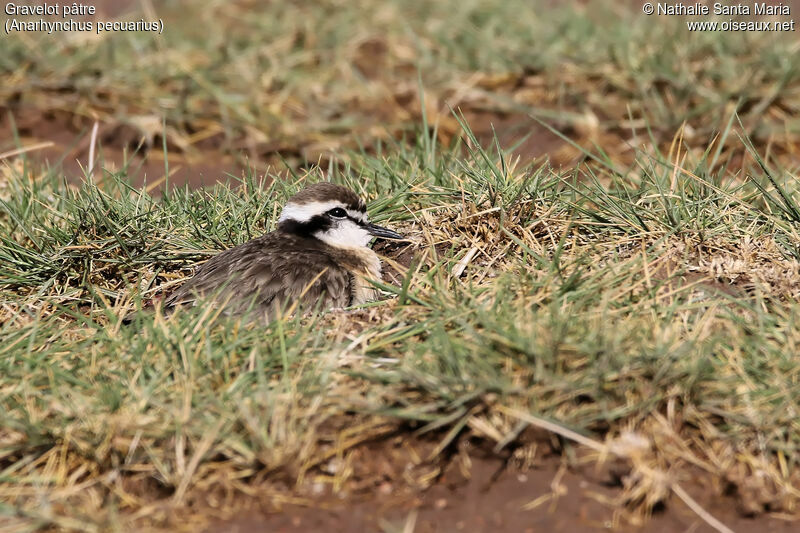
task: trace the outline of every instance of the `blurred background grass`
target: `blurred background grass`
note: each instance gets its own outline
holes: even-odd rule
[[[798,133],[798,41],[794,34],[736,33],[687,33],[684,17],[644,17],[637,2],[454,2],[236,2],[163,1],[156,5],[147,0],[137,3],[97,2],[103,20],[164,19],[164,34],[119,32],[58,35],[19,33],[4,37],[0,68],[0,153],[40,142],[56,143],[34,154],[52,162],[63,161],[71,175],[81,175],[76,160],[87,166],[90,127],[99,123],[100,164],[155,181],[164,175],[162,144],[165,139],[172,161],[172,182],[212,183],[227,171],[239,177],[243,167],[303,166],[347,159],[347,149],[384,150],[395,139],[411,139],[420,129],[422,110],[445,146],[462,133],[450,109],[461,111],[480,141],[489,145],[495,131],[503,148],[512,148],[527,161],[548,156],[555,166],[575,164],[583,155],[531,117],[542,119],[583,146],[599,145],[613,159],[630,163],[634,149],[648,143],[667,145],[685,120],[685,138],[708,146],[736,108],[753,142],[794,166]],[[730,144],[716,162],[742,168],[743,151]]]

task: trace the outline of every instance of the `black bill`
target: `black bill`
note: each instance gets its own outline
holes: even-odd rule
[[[370,234],[376,237],[390,239],[403,239],[403,236],[387,228],[386,228],[373,224],[370,223],[366,225],[366,228]]]

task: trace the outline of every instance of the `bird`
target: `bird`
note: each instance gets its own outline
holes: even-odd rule
[[[167,315],[179,307],[196,305],[211,296],[214,304],[221,304],[225,313],[231,315],[249,315],[269,321],[275,319],[282,311],[294,306],[310,310],[317,308],[324,310],[353,306],[377,299],[379,293],[367,280],[381,281],[381,260],[369,246],[373,238],[402,240],[402,234],[369,222],[365,202],[349,188],[328,182],[320,182],[308,186],[291,197],[283,207],[275,230],[220,253],[199,267],[195,274],[164,300],[163,309]]]

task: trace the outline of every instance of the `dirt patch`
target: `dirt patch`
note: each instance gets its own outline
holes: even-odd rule
[[[16,129],[21,148],[42,145],[24,155],[35,164],[59,168],[70,181],[78,183],[85,175],[89,164],[92,121],[64,112],[41,113],[34,109],[16,108],[12,120],[8,109],[0,108],[0,154],[18,148],[13,136]],[[302,156],[297,149],[277,142],[258,147],[253,154],[241,152],[236,156],[227,153],[222,146],[226,141],[218,136],[208,137],[189,150],[172,142],[167,133],[167,146],[169,157],[169,180],[172,185],[197,188],[228,180],[231,176],[242,177],[244,168],[252,163],[258,173],[264,172],[269,164],[277,164],[283,158],[297,160]],[[470,111],[464,115],[481,146],[493,149],[495,138],[502,149],[510,149],[513,157],[519,157],[522,165],[549,159],[554,166],[571,166],[580,160],[581,153],[526,115],[497,112]],[[99,124],[97,136],[95,169],[107,172],[124,172],[136,187],[163,180],[166,175],[161,133],[146,132],[131,125]],[[461,131],[453,131],[447,137],[448,142]],[[323,158],[319,161],[324,164],[328,161]]]
[[[470,111],[464,114],[477,139],[483,147],[493,147],[496,140],[501,149],[510,150],[512,157],[519,157],[522,166],[548,159],[556,167],[574,165],[580,158],[581,154],[562,139],[529,116],[521,113],[511,114],[495,112],[480,112]]]
[[[462,440],[444,461],[428,463],[420,460],[435,443],[403,434],[387,441],[359,447],[339,466],[353,469],[353,480],[338,493],[332,493],[319,482],[305,486],[325,492],[305,505],[288,504],[269,509],[254,509],[239,513],[236,518],[216,521],[204,529],[208,533],[241,533],[253,531],[278,531],[285,532],[318,531],[338,532],[387,531],[443,532],[526,532],[551,531],[591,532],[603,529],[619,531],[705,532],[713,530],[679,499],[673,497],[647,517],[618,505],[621,492],[617,471],[569,461],[547,444],[549,436],[539,435],[535,444],[523,453],[494,453],[469,440]],[[776,532],[796,531],[796,524],[771,516],[748,518],[739,513],[740,506],[734,497],[724,495],[698,477],[682,485],[703,507],[735,531],[750,531],[763,528]]]
[[[42,114],[33,109],[22,109],[15,112],[12,119],[8,109],[0,108],[0,153],[13,151],[18,147],[14,139],[14,131],[19,137],[19,147],[24,148],[42,146],[23,155],[35,165],[56,168],[73,183],[80,182],[86,174],[89,164],[92,122],[68,113],[53,112]],[[136,188],[145,184],[163,183],[167,168],[161,147],[161,138],[157,136],[147,140],[141,132],[129,126],[111,125],[98,125],[95,169],[95,181],[108,173],[124,172]],[[177,186],[202,187],[243,175],[245,166],[234,158],[218,151],[189,154],[173,147],[168,144],[169,183]]]

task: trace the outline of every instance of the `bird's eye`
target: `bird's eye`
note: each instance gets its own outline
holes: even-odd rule
[[[341,208],[335,208],[328,211],[328,215],[334,218],[344,218],[348,215],[347,214],[345,210]]]

